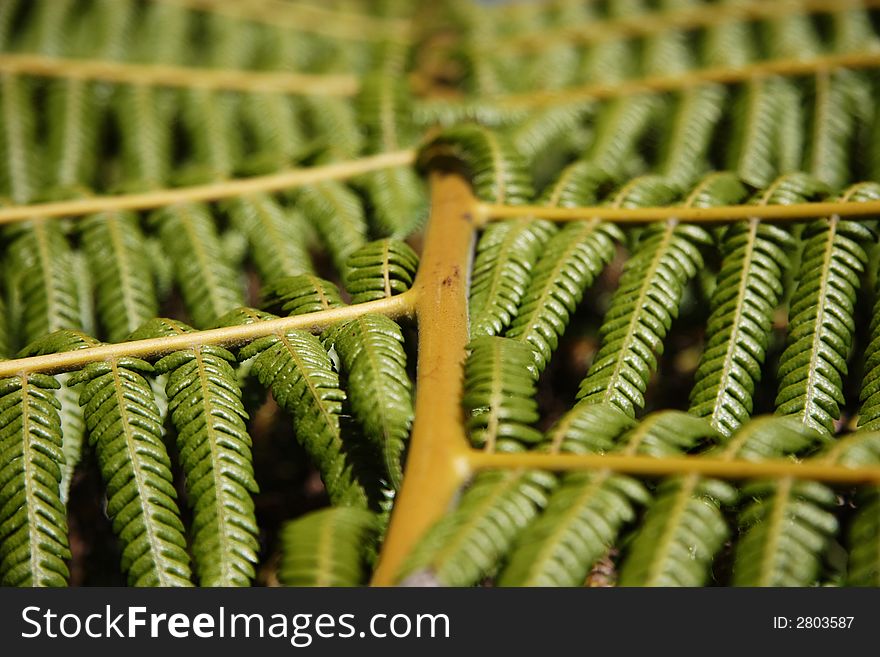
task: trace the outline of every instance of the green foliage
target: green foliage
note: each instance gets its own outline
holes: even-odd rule
[[[322,311],[327,309],[340,307],[344,305],[339,290],[335,284],[331,282],[313,275],[304,274],[296,276],[282,278],[265,288],[262,293],[264,307],[278,309],[286,315],[298,315]]]
[[[701,228],[671,221],[650,226],[642,234],[633,254],[627,262],[600,331],[602,345],[586,377],[581,384],[577,398],[593,402],[612,403],[631,415],[644,405],[644,392],[649,378],[656,365],[657,354],[662,353],[663,340],[677,312],[684,286],[703,264],[699,247],[709,242],[709,235]],[[668,193],[668,188],[658,181],[644,179],[642,188],[625,191],[632,194],[634,205],[642,204],[658,193]]]
[[[135,329],[157,314],[159,305],[144,236],[137,217],[131,213],[116,212],[92,216],[82,221],[82,240],[88,260],[90,273],[95,285],[97,313],[110,342],[120,342]]]
[[[367,226],[361,201],[352,191],[339,182],[327,181],[302,188],[297,195],[297,208],[318,232],[330,254],[338,271],[342,271],[349,256],[366,242]]]
[[[270,389],[277,403],[293,416],[296,436],[315,462],[331,500],[334,505],[365,507],[370,499],[365,486],[372,480],[362,473],[362,460],[343,444],[340,419],[346,394],[339,388],[339,376],[334,370],[331,360],[318,338],[304,331],[292,330],[281,334],[258,339],[239,351],[239,360],[243,361],[255,357],[251,370],[263,386]]]
[[[251,495],[258,492],[252,466],[251,443],[246,427],[247,416],[241,398],[241,392],[232,365],[236,358],[224,348],[203,346],[167,355],[155,363],[155,372],[168,375],[165,381],[169,417],[176,429],[179,458],[185,475],[188,501],[193,508],[193,554],[196,572],[201,586],[234,586],[250,585],[259,551],[258,530]],[[135,333],[134,338],[158,337],[193,332],[189,326],[170,320],[153,320]]]
[[[332,347],[339,356],[353,413],[367,440],[371,442],[382,455],[384,466],[394,490],[399,488],[402,478],[402,457],[413,417],[412,385],[406,370],[406,354],[403,347],[404,339],[400,327],[392,320],[379,314],[366,314],[328,329],[322,337],[325,347]]]
[[[365,244],[349,256],[344,273],[345,288],[351,297],[351,303],[356,304],[380,299],[403,293],[411,287],[414,281],[419,261],[418,256],[412,248],[404,242],[392,239],[384,239]]]
[[[0,500],[0,582],[5,586],[65,586],[69,575],[65,560],[70,557],[65,506],[60,497],[60,486],[63,463],[60,405],[53,392],[60,387],[53,377],[33,373],[0,381]]]
[[[95,451],[107,491],[107,512],[122,546],[121,564],[131,586],[190,586],[190,571],[183,525],[180,519],[168,456],[162,438],[162,421],[151,388],[144,376],[154,369],[144,360],[126,357],[118,360],[90,364],[70,378],[68,385],[83,384],[80,397],[90,442]]]
[[[536,444],[541,438],[541,434],[532,426],[539,418],[535,396],[535,381],[537,373],[530,350],[526,345],[508,338],[485,336],[471,340],[469,347],[470,352],[464,367],[464,392],[462,403],[465,413],[465,424],[473,446],[488,451],[518,451],[524,445]]]
[[[216,319],[233,308],[243,305],[243,290],[237,274],[227,261],[219,240],[214,222],[207,207],[199,204],[187,203],[167,207],[157,213],[154,219],[158,226],[163,248],[169,253],[174,263],[175,277],[195,327],[202,328],[212,325]]]
[[[854,310],[855,299],[867,258],[864,245],[874,240],[874,232],[866,225],[834,217],[821,219],[809,225],[805,231],[798,286],[794,292],[789,313],[790,325],[786,349],[781,357],[778,373],[779,391],[776,401],[777,413],[798,415],[807,426],[828,434],[833,433],[834,423],[840,416],[839,404],[844,404],[843,379],[855,329]]]
[[[310,513],[284,525],[281,535],[282,556],[278,572],[279,581],[286,586],[359,586],[365,584],[368,570],[364,557],[368,546],[376,540],[378,525],[375,514],[363,509],[347,507],[336,507]]]

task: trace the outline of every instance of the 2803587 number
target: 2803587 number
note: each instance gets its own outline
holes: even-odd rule
[[[808,616],[806,617],[796,617],[795,628],[798,629],[850,629],[854,620],[854,616],[828,617],[812,617]]]

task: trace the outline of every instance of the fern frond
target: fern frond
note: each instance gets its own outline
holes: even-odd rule
[[[91,364],[70,377],[68,385],[83,383],[80,400],[89,434],[89,440],[95,451],[107,491],[107,512],[122,546],[121,566],[132,586],[190,586],[190,571],[183,525],[179,516],[169,459],[162,438],[162,420],[151,389],[143,374],[152,373],[153,369],[147,362],[134,358]]]
[[[723,261],[710,302],[712,310],[707,323],[706,345],[696,372],[692,390],[690,412],[701,417],[709,417],[714,428],[723,435],[729,435],[750,418],[753,408],[752,398],[761,374],[761,369],[768,347],[774,312],[783,292],[783,280],[794,241],[786,230],[753,219],[733,225],[724,235],[721,246]]]
[[[358,122],[356,112],[351,102],[338,98],[328,97],[306,96],[302,100],[314,147],[323,151],[322,159],[326,161],[340,161],[354,159],[363,149],[365,139]]]
[[[652,124],[658,117],[663,106],[663,100],[658,94],[643,94],[634,96],[616,99],[608,102],[598,114],[594,137],[584,158],[597,166],[608,171],[618,172],[626,161],[633,155],[641,137],[649,130]]]
[[[393,239],[384,239],[367,243],[351,254],[347,262],[344,274],[345,288],[351,297],[351,303],[356,304],[390,297],[407,291],[414,282],[420,258],[411,247],[404,242]]]
[[[532,426],[539,418],[535,397],[537,373],[529,347],[520,342],[507,338],[484,336],[471,341],[469,348],[470,352],[464,366],[464,391],[462,402],[465,413],[465,425],[473,446],[488,451],[516,451],[541,441],[541,433]]]
[[[325,347],[333,347],[340,358],[343,372],[347,378],[347,392],[355,418],[359,423],[367,440],[373,444],[382,456],[393,489],[399,488],[403,476],[402,458],[413,417],[412,385],[406,370],[406,354],[403,347],[404,339],[400,327],[392,320],[382,315],[368,314],[329,329],[321,336]]]
[[[527,203],[534,193],[526,162],[517,152],[506,136],[479,125],[465,124],[445,129],[429,143],[422,147],[419,160],[422,164],[435,155],[450,156],[460,160],[468,171],[475,194],[480,199],[494,203],[515,205]]]
[[[491,471],[480,474],[462,496],[458,506],[432,526],[407,557],[398,579],[401,584],[455,586],[470,586],[491,574],[508,551],[516,537],[547,503],[547,491],[555,487],[555,479],[551,474],[538,471],[509,470],[505,471]]]
[[[38,152],[33,147],[35,140],[36,114],[32,96],[32,84],[27,80],[10,73],[2,73],[0,77],[0,117],[2,121],[0,132],[0,154],[3,164],[0,168],[0,189],[17,203],[24,203],[32,200],[40,189],[39,169],[37,159]]]
[[[499,581],[501,586],[573,586],[581,584],[596,561],[612,547],[622,527],[635,518],[635,506],[647,503],[650,497],[645,486],[633,478],[608,471],[566,473],[552,493],[543,514],[523,531]],[[675,454],[712,434],[705,423],[678,412],[657,413],[649,416],[636,427],[626,432],[631,420],[614,407],[579,403],[548,435],[555,443],[576,441],[582,452],[591,451],[588,446],[597,446],[595,436],[606,432],[610,450],[631,454],[647,453],[656,456]],[[609,414],[618,415],[600,430],[584,431],[584,425]],[[566,435],[563,442],[556,435],[563,426]],[[609,428],[618,428],[617,435],[611,434]],[[583,436],[587,441],[577,440]]]
[[[851,147],[859,126],[859,113],[864,111],[863,107],[870,104],[871,90],[867,80],[852,71],[841,70],[833,72],[821,72],[816,74],[814,103],[812,109],[812,122],[806,162],[804,169],[833,189],[841,189],[851,178]]]
[[[805,425],[827,434],[834,434],[834,423],[840,416],[840,404],[844,404],[843,383],[855,328],[854,311],[855,299],[867,258],[864,247],[876,237],[867,225],[833,216],[813,223],[806,228],[798,284],[791,301],[787,346],[781,357],[778,372],[779,388],[776,400],[777,413],[797,415]]]
[[[580,102],[572,104],[563,104],[534,112],[524,121],[517,123],[511,134],[511,140],[517,152],[532,161],[577,128],[583,120],[593,109],[592,104]]]
[[[239,140],[240,132],[234,122],[235,99],[231,94],[207,89],[192,88],[185,91],[182,96],[183,122],[190,142],[191,164],[193,168],[190,174],[195,180],[207,180],[227,178],[237,170],[241,156],[242,146]]]
[[[423,182],[412,168],[405,166],[398,166],[379,170],[366,174],[359,182],[366,192],[371,210],[370,216],[374,222],[374,233],[402,239],[416,231],[423,224],[427,217],[427,197]]]
[[[799,103],[795,97],[793,104],[788,81],[777,78],[765,78],[749,82],[742,90],[734,105],[734,123],[731,143],[726,150],[728,167],[739,175],[742,180],[755,187],[764,187],[778,176],[790,172],[798,167],[800,148],[798,144],[787,143],[786,139],[790,133],[780,126],[794,125],[800,133],[799,122],[793,120],[792,111],[799,112]],[[795,148],[799,157],[791,163],[785,153]]]
[[[33,373],[0,380],[0,533],[0,582],[5,586],[66,586],[69,573],[65,561],[71,556],[68,544],[66,510],[60,495],[60,485],[64,460],[59,402],[53,392],[59,388],[58,382],[50,376]]]
[[[158,313],[158,301],[153,280],[151,263],[137,216],[127,212],[113,212],[90,216],[82,222],[82,239],[90,270],[96,289],[98,315],[110,341],[119,342],[140,325]]]
[[[278,579],[284,586],[360,586],[365,584],[367,573],[367,564],[364,557],[371,543],[376,542],[378,530],[377,518],[372,512],[362,509],[346,507],[336,507],[310,513],[286,524],[281,531],[281,559],[278,571]]]
[[[251,153],[242,161],[241,168],[244,172],[253,174],[268,173],[288,167],[304,155],[307,147],[299,113],[301,104],[297,99],[281,93],[261,92],[253,92],[245,95],[241,102],[240,115],[246,135],[242,141],[251,147]]]
[[[745,485],[741,495],[754,500],[738,515],[742,535],[736,547],[732,583],[736,586],[805,586],[813,584],[818,573],[822,555],[830,537],[836,533],[838,525],[834,515],[824,509],[836,505],[836,496],[832,490],[820,483],[785,479],[778,482],[758,482]]]
[[[578,398],[594,402],[613,403],[632,416],[643,404],[648,380],[657,363],[657,355],[662,353],[663,341],[675,316],[685,284],[703,266],[699,247],[711,240],[702,228],[670,222],[651,226],[645,230],[626,265],[600,330],[602,344],[587,375],[580,385]],[[635,192],[639,200],[651,197],[653,184],[648,181],[642,195]]]
[[[296,206],[319,233],[325,246],[329,251],[337,271],[343,271],[346,261],[351,254],[365,243],[367,234],[367,227],[362,203],[355,193],[340,182],[328,181],[304,187],[298,193]]]
[[[255,194],[237,198],[228,204],[228,209],[233,225],[246,236],[250,244],[252,256],[263,282],[267,284],[284,277],[313,273],[313,268],[304,234],[304,221],[298,213],[287,211],[267,194]]]
[[[241,349],[239,356],[240,362],[256,357],[252,365],[252,372],[264,387],[271,389],[276,402],[293,416],[296,435],[298,440],[314,460],[323,480],[333,505],[367,507],[369,497],[364,485],[371,480],[359,472],[361,462],[341,440],[340,417],[346,395],[339,387],[339,380],[327,351],[322,346],[318,338],[306,332],[294,330],[260,339]]]
[[[282,278],[271,284],[262,290],[263,304],[266,308],[279,309],[282,313],[290,316],[318,312],[332,308],[340,307],[344,305],[338,288],[334,283],[310,274],[305,274],[297,276]]]
[[[202,204],[186,203],[164,208],[155,215],[163,247],[171,255],[175,268],[175,277],[195,326],[201,328],[213,324],[216,319],[233,308],[243,305],[243,287],[236,272],[229,265],[222,250],[213,219],[208,208]]]
[[[250,437],[245,424],[247,418],[235,372],[230,364],[236,357],[221,347],[202,346],[164,356],[153,366],[157,374],[168,374],[165,384],[169,416],[177,431],[177,445],[186,483],[188,502],[193,508],[193,553],[196,573],[202,586],[248,586],[255,575],[254,569],[259,549],[257,524],[251,495],[259,491],[253,472]],[[164,319],[155,319],[142,326],[131,338],[138,339],[175,335],[192,332],[191,328],[182,323]]]
[[[133,188],[148,189],[161,187],[168,177],[171,168],[172,152],[171,105],[169,101],[174,99],[168,90],[160,90],[144,85],[124,85],[115,91],[112,107],[120,136],[123,169],[126,182]]]
[[[542,220],[521,219],[494,223],[485,230],[479,240],[471,277],[469,300],[470,333],[472,337],[500,334],[517,314],[517,309],[529,283],[533,269],[543,246],[555,229],[550,223]]]
[[[662,148],[662,164],[660,172],[682,188],[692,185],[707,167],[706,156],[716,127],[721,118],[727,96],[725,88],[720,85],[700,85],[682,93],[678,100],[672,123],[665,137]]]
[[[76,278],[71,274],[74,270],[74,254],[61,226],[57,221],[36,219],[10,230],[14,240],[10,245],[7,257],[11,271],[9,284],[17,288],[16,295],[22,304],[21,315],[17,322],[18,335],[21,343],[28,343],[45,334],[61,329],[77,329],[83,326],[82,310]]]
[[[50,81],[48,92],[48,137],[49,143],[46,166],[52,173],[51,177],[55,195],[61,195],[79,188],[92,187],[98,152],[96,144],[101,116],[95,85],[82,80]]]

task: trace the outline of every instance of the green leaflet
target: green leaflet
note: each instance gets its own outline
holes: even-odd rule
[[[704,584],[714,557],[731,533],[720,507],[732,504],[738,497],[736,490],[727,482],[688,475],[665,479],[658,487],[655,497],[635,535],[621,570],[620,586],[699,586]],[[802,451],[815,440],[815,434],[805,430],[796,420],[775,416],[765,416],[746,423],[724,444],[708,453],[722,459],[740,458],[750,460],[772,459]],[[711,428],[709,436],[718,437]],[[705,428],[711,426],[703,420]]]
[[[15,289],[15,298],[22,306],[13,305],[12,312],[16,313],[15,326],[18,342],[24,344],[53,331],[61,329],[77,329],[82,327],[83,321],[79,292],[76,279],[71,273],[74,269],[74,255],[59,221],[37,219],[11,229],[10,236],[15,236],[6,256],[10,270],[8,286]]]
[[[250,437],[245,424],[247,417],[236,375],[231,365],[236,357],[221,347],[204,346],[167,355],[155,363],[155,372],[168,375],[165,384],[169,416],[176,429],[179,458],[185,475],[188,501],[193,508],[193,553],[196,571],[201,586],[248,586],[253,579],[259,550],[258,531],[251,495],[259,491],[253,472]],[[192,332],[189,326],[170,320],[156,319],[143,326],[131,338],[139,339]]]
[[[172,155],[171,107],[169,102],[175,99],[168,90],[158,90],[153,87],[144,85],[125,85],[114,91],[113,110],[120,136],[124,177],[127,184],[133,188],[148,189],[161,187],[168,177],[170,171]]]
[[[151,261],[147,252],[146,241],[140,227],[138,217],[130,212],[113,212],[90,216],[82,221],[82,238],[92,278],[96,287],[97,313],[110,342],[121,342],[136,328],[157,314],[159,305],[153,279]]]
[[[35,143],[35,127],[36,119],[32,95],[32,81],[4,72],[0,77],[0,117],[2,121],[0,131],[0,160],[3,164],[0,168],[0,189],[16,203],[24,203],[32,200],[37,194],[40,187],[40,171],[37,160],[38,151],[31,146]]]
[[[864,355],[864,374],[861,386],[859,417],[858,426],[860,430],[874,430],[880,427],[880,384],[880,305],[880,296],[872,311],[868,334],[868,343]],[[880,186],[872,183],[854,186],[849,197],[852,200],[867,200],[880,198]]]
[[[486,336],[472,340],[468,347],[470,352],[464,367],[464,392],[462,403],[465,413],[465,425],[473,446],[488,451],[519,451],[526,445],[537,443],[541,438],[541,433],[532,426],[539,418],[535,397],[537,373],[529,347],[520,342],[506,338]]]
[[[340,307],[344,305],[338,288],[334,283],[310,274],[282,278],[270,285],[262,291],[263,305],[268,308],[279,309],[284,315],[298,315],[323,311],[332,308]]]
[[[432,526],[408,556],[399,576],[400,583],[416,585],[437,584],[444,586],[470,586],[493,572],[502,558],[509,550],[515,538],[546,504],[548,491],[555,485],[555,478],[550,474],[537,471],[489,471],[478,475],[462,496],[458,506]]]
[[[777,413],[798,416],[806,426],[828,434],[834,434],[834,423],[840,416],[839,406],[844,400],[842,388],[855,327],[853,315],[855,298],[867,257],[863,245],[874,239],[874,232],[863,224],[834,217],[821,219],[809,225],[804,232],[804,245],[798,284],[791,301],[787,345],[781,357],[777,377],[779,385],[776,401]]]
[[[678,100],[676,110],[662,147],[663,153],[660,172],[681,187],[686,187],[696,182],[702,172],[708,168],[706,156],[715,130],[721,118],[727,94],[724,86],[711,84],[700,86],[684,91]]]
[[[66,511],[60,496],[63,462],[61,422],[58,412],[60,405],[53,393],[60,385],[50,376],[34,373],[0,380],[0,531],[0,583],[5,586],[65,586],[69,573],[65,561],[69,556]]]
[[[833,189],[840,189],[852,179],[852,141],[858,137],[858,129],[870,121],[870,116],[865,117],[866,109],[871,105],[872,91],[868,80],[855,72],[843,70],[835,72],[822,72],[817,74],[815,80],[815,100],[813,104],[807,152],[803,169]]]
[[[351,303],[356,304],[385,298],[402,293],[409,289],[414,282],[419,262],[418,255],[404,242],[393,239],[385,239],[367,243],[349,256],[344,273],[345,289],[351,296]]]
[[[746,84],[735,101],[733,110],[734,122],[732,139],[727,152],[728,168],[736,172],[744,182],[756,187],[764,187],[778,176],[795,170],[799,167],[801,147],[800,122],[796,118],[800,111],[800,101],[787,80],[772,77],[755,80]]]
[[[469,172],[474,191],[478,198],[492,203],[516,205],[527,203],[534,194],[526,162],[517,152],[506,136],[474,124],[465,124],[445,129],[429,143],[422,147],[419,159],[423,167],[435,155],[450,155],[461,161]]]
[[[246,93],[240,103],[240,116],[246,136],[241,140],[252,149],[243,159],[241,169],[246,172],[256,174],[269,173],[289,167],[305,153],[306,146],[299,113],[301,102],[296,98],[282,93],[262,92]]]
[[[154,371],[150,364],[135,358],[123,358],[116,361],[90,364],[69,379],[68,386],[83,383],[80,400],[89,434],[107,490],[107,512],[123,548],[121,564],[131,586],[190,586],[190,571],[183,525],[180,519],[168,456],[162,438],[162,421],[150,386],[143,375]]]
[[[594,138],[587,151],[585,158],[596,166],[609,171],[618,172],[626,161],[635,154],[640,138],[648,131],[659,116],[663,105],[663,99],[655,94],[642,94],[610,100],[599,112]]]
[[[83,80],[71,79],[67,80],[54,80],[49,83],[48,96],[48,108],[49,148],[47,154],[46,168],[53,172],[51,176],[54,194],[64,195],[81,188],[87,188],[93,186],[98,152],[96,143],[103,108],[98,102],[95,85]]]
[[[322,161],[340,161],[354,159],[360,154],[364,146],[364,136],[358,123],[353,103],[346,99],[323,96],[304,96],[302,100],[310,137],[314,147],[322,152]]]
[[[231,268],[222,250],[213,219],[208,208],[202,204],[187,203],[170,206],[157,212],[154,219],[158,226],[163,247],[170,255],[175,264],[175,277],[195,326],[201,328],[212,325],[216,319],[233,308],[243,305],[243,289],[238,273]]]
[[[306,332],[293,330],[288,332],[259,339],[240,350],[239,360],[243,361],[256,356],[251,369],[263,386],[271,389],[276,402],[294,417],[294,428],[298,439],[314,460],[333,505],[366,507],[370,498],[365,486],[371,479],[361,473],[365,459],[343,444],[340,426],[340,416],[346,395],[339,387],[339,380],[330,358],[317,337]]]
[[[593,106],[589,103],[580,102],[572,104],[564,104],[532,112],[526,120],[517,123],[511,134],[511,140],[517,152],[531,161],[547,151],[551,146],[555,147],[562,140],[577,128],[588,114],[593,111]]]
[[[708,243],[710,238],[702,228],[670,222],[652,225],[643,232],[634,253],[626,263],[618,288],[614,294],[600,330],[602,344],[586,377],[581,384],[577,398],[595,402],[612,403],[631,415],[644,405],[643,395],[649,378],[656,365],[656,355],[662,352],[664,338],[676,314],[684,286],[703,264],[699,246]],[[649,204],[654,189],[663,190],[663,185],[647,179],[642,190],[632,190],[638,204]]]
[[[427,219],[427,196],[423,181],[410,166],[399,166],[379,170],[366,174],[357,182],[364,188],[368,197],[373,230],[375,234],[401,239],[410,235],[419,229]]]
[[[286,586],[360,586],[366,584],[368,569],[364,558],[368,544],[375,542],[377,538],[378,523],[375,514],[363,509],[344,507],[335,507],[310,513],[286,524],[281,533],[281,546],[282,554],[278,572],[279,581]]]
[[[334,348],[341,361],[341,368],[347,378],[347,390],[353,412],[365,436],[382,456],[393,489],[398,489],[403,478],[402,457],[413,419],[412,385],[406,370],[406,354],[403,348],[404,338],[399,326],[392,320],[382,315],[367,314],[328,329],[322,336],[324,346]]]
[[[776,482],[758,482],[747,484],[742,489],[742,496],[754,499],[738,516],[742,534],[736,548],[732,584],[736,586],[806,586],[815,581],[827,540],[837,532],[837,519],[824,508],[835,505],[836,497],[833,491],[820,483],[786,479]]]
[[[472,337],[496,335],[502,332],[516,315],[518,306],[525,292],[531,276],[531,272],[545,243],[555,229],[549,222],[529,219],[519,219],[490,224],[479,239],[471,277],[469,300],[470,333]]]
[[[337,271],[342,271],[349,256],[366,242],[367,228],[362,203],[355,193],[343,184],[335,181],[327,181],[301,188],[297,195],[297,208],[320,235],[324,245],[330,253]]]
[[[238,169],[243,145],[239,141],[240,133],[234,121],[235,117],[237,99],[232,93],[205,89],[194,88],[184,91],[182,101],[183,110],[182,115],[187,134],[191,143],[188,150],[192,155],[193,179],[198,180],[215,180],[229,177]]]
[[[285,209],[267,194],[253,194],[239,197],[229,202],[227,207],[233,225],[246,236],[250,244],[250,251],[264,284],[269,284],[283,277],[312,273],[313,268],[305,237],[304,221],[299,214]]]

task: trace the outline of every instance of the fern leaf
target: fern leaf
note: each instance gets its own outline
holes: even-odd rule
[[[352,253],[347,262],[344,277],[346,290],[351,296],[351,303],[356,304],[390,297],[407,291],[412,285],[415,279],[419,261],[418,255],[404,242],[393,239],[385,239],[368,243]]]
[[[247,586],[253,579],[259,544],[252,494],[258,491],[253,471],[250,440],[245,423],[247,416],[241,398],[241,393],[232,364],[236,358],[224,348],[210,346],[202,346],[171,354],[160,359],[153,367],[158,374],[168,374],[165,384],[169,415],[177,431],[177,446],[185,477],[188,501],[193,508],[193,555],[200,584],[204,586]],[[185,334],[194,330],[184,324],[170,320],[156,319],[147,323],[132,335],[133,339]]]
[[[94,447],[107,491],[107,513],[123,548],[121,564],[131,586],[190,586],[190,571],[183,525],[179,516],[169,459],[162,438],[162,421],[150,386],[143,375],[152,372],[152,367],[146,362],[133,358],[123,358],[109,362],[91,364],[69,378],[68,385],[83,383],[80,400],[89,434],[90,444]]]
[[[806,586],[814,583],[828,539],[837,532],[837,520],[824,507],[834,506],[837,497],[830,489],[819,483],[785,479],[778,482],[758,482],[743,486],[742,495],[755,500],[739,514],[742,535],[736,547],[732,584],[738,586]]]
[[[622,527],[634,519],[636,506],[647,503],[650,497],[646,488],[633,478],[606,471],[567,473],[552,492],[543,514],[522,533],[499,582],[503,586],[574,586],[582,583],[592,567],[614,543]],[[681,450],[712,434],[706,424],[678,412],[659,413],[649,416],[638,426],[626,432],[632,421],[614,407],[580,403],[548,435],[554,444],[577,444],[580,452],[589,452],[595,447],[631,454],[646,453],[657,456],[678,454]],[[605,420],[601,427],[590,427],[596,419]],[[596,442],[596,435],[604,437],[604,444]],[[604,419],[610,413],[610,421]]]
[[[246,236],[250,244],[253,258],[263,282],[267,284],[284,277],[312,273],[313,269],[306,242],[303,233],[303,219],[297,213],[286,211],[267,194],[255,194],[241,197],[229,203],[228,209],[233,225]]]
[[[478,125],[466,124],[445,129],[437,137],[422,148],[419,161],[424,164],[436,154],[449,155],[460,160],[468,171],[475,193],[480,199],[494,203],[515,205],[527,203],[534,193],[526,162],[517,152],[506,136]]]
[[[552,225],[542,220],[522,219],[502,222],[490,225],[483,233],[477,245],[477,251],[472,273],[469,301],[470,332],[472,337],[500,334],[517,314],[517,309],[529,283],[531,273],[543,246],[554,229]]]
[[[541,434],[532,426],[538,419],[537,403],[534,398],[537,375],[530,349],[522,343],[506,338],[486,336],[472,340],[469,346],[470,353],[464,366],[465,390],[462,401],[465,412],[465,424],[472,444],[487,451],[516,451],[541,440]]]
[[[0,582],[5,586],[65,586],[69,575],[65,560],[70,557],[65,506],[60,497],[60,486],[64,456],[62,449],[61,421],[58,412],[60,405],[53,392],[60,386],[52,377],[32,372],[0,381],[0,500]]]
[[[16,293],[22,304],[21,315],[17,322],[20,342],[27,343],[45,334],[61,329],[77,329],[82,327],[82,312],[76,278],[71,273],[74,269],[74,255],[61,226],[57,221],[36,219],[13,229],[12,234],[16,236],[9,248],[8,258],[12,271],[12,285],[18,288]]]
[[[299,113],[301,104],[297,99],[285,94],[266,92],[254,92],[244,95],[241,104],[241,119],[247,134],[242,141],[252,147],[252,153],[248,155],[242,163],[241,169],[246,172],[255,174],[268,173],[289,167],[306,152],[306,139],[302,129]]]
[[[55,193],[61,195],[64,191],[91,187],[96,166],[97,154],[96,144],[101,114],[94,85],[82,80],[71,79],[62,81],[52,81],[49,86],[47,107],[49,132],[48,169],[53,170],[52,183],[56,188]]]
[[[131,188],[149,189],[161,187],[168,177],[172,159],[172,142],[170,92],[145,85],[125,85],[115,92],[113,110],[120,136],[124,177]]]
[[[548,491],[555,485],[555,478],[550,474],[537,471],[508,470],[486,472],[478,475],[463,495],[457,507],[432,526],[406,558],[399,577],[400,584],[422,585],[429,583],[444,586],[468,586],[491,574],[513,543],[516,537],[546,504]]]
[[[244,361],[256,356],[251,369],[264,387],[270,388],[277,403],[294,416],[294,428],[298,440],[314,460],[333,505],[365,507],[369,498],[363,482],[369,480],[358,472],[361,461],[342,442],[340,416],[346,395],[339,387],[339,380],[330,358],[317,337],[303,331],[296,330],[256,340],[239,351],[239,360]]]
[[[97,312],[111,342],[118,342],[158,312],[158,301],[153,281],[151,266],[137,216],[126,212],[113,212],[93,216],[83,220],[82,237],[92,278],[96,286]]]
[[[694,183],[707,167],[706,157],[714,131],[721,118],[727,93],[722,85],[702,85],[683,92],[678,102],[671,126],[664,141],[661,172],[682,188]]]
[[[191,174],[195,180],[202,179],[208,180],[227,178],[237,170],[241,155],[242,147],[238,139],[240,132],[234,122],[236,100],[231,94],[207,89],[194,88],[186,91],[183,95],[183,122],[191,143],[188,150],[191,154],[193,170]]]
[[[805,169],[833,189],[840,189],[851,179],[851,148],[859,122],[858,114],[862,109],[862,104],[870,104],[871,92],[866,80],[851,71],[842,70],[835,72],[821,72],[816,74],[815,89],[816,98],[813,105],[812,122]]]
[[[594,138],[587,151],[585,158],[596,166],[609,171],[618,172],[626,161],[633,155],[641,138],[649,129],[658,116],[663,106],[663,99],[655,94],[643,94],[634,96],[616,99],[608,102],[598,115]]]
[[[211,325],[219,317],[233,308],[243,305],[243,289],[238,276],[226,260],[222,251],[214,222],[207,207],[199,204],[187,203],[167,207],[158,212],[154,219],[158,224],[162,244],[174,261],[176,279],[195,327],[205,327]]]
[[[711,311],[707,324],[706,346],[697,369],[691,395],[690,412],[701,417],[709,417],[714,428],[723,435],[728,436],[749,418],[753,409],[753,397],[769,343],[774,311],[782,296],[784,275],[789,265],[789,254],[794,245],[792,237],[786,230],[753,219],[733,225],[725,234],[721,242],[722,264],[710,302]]]
[[[626,263],[619,287],[612,297],[611,304],[600,329],[602,344],[586,377],[581,384],[577,398],[594,402],[613,403],[632,416],[644,404],[644,393],[649,378],[657,363],[657,354],[662,353],[663,341],[677,311],[684,286],[703,264],[699,246],[711,241],[704,229],[671,221],[649,227],[642,235],[633,255]],[[650,181],[646,193],[650,197]]]
[[[279,280],[265,288],[262,292],[265,308],[278,308],[285,314],[291,316],[323,311],[332,308],[340,307],[344,305],[338,288],[333,282],[308,274],[288,277]]]
[[[399,488],[402,478],[402,456],[413,419],[412,385],[406,370],[406,354],[403,348],[404,338],[399,326],[392,320],[382,315],[368,314],[328,329],[322,337],[325,347],[332,346],[341,360],[342,370],[347,376],[347,387],[352,409],[367,439],[373,443],[381,454],[393,488]]]
[[[351,190],[341,183],[329,181],[319,183],[302,188],[297,197],[297,208],[318,232],[331,255],[334,265],[338,271],[343,271],[346,261],[351,254],[366,242],[367,228],[363,207],[360,200]]]
[[[855,327],[853,315],[855,299],[867,258],[864,246],[875,238],[873,231],[863,224],[834,217],[811,223],[805,231],[798,286],[794,292],[789,313],[789,331],[786,348],[781,357],[778,371],[779,389],[776,401],[777,413],[797,415],[807,426],[828,434],[834,433],[834,423],[840,416],[839,405],[845,401],[842,388]]]
[[[375,224],[373,228],[375,233],[401,239],[413,233],[423,224],[427,217],[427,197],[423,182],[412,168],[399,166],[379,170],[366,174],[359,182],[366,192],[371,210],[371,217]]]
[[[512,142],[517,152],[521,154],[531,162],[577,128],[583,120],[594,108],[588,103],[579,102],[571,104],[563,104],[534,112],[524,121],[517,123],[511,135]]]
[[[376,542],[378,526],[375,514],[362,509],[338,507],[310,513],[286,524],[281,531],[281,559],[278,572],[279,581],[286,586],[360,586],[366,583],[367,567],[364,556],[370,543]]]
[[[0,154],[3,164],[0,168],[0,188],[16,203],[21,204],[32,200],[40,188],[39,170],[37,160],[37,152],[34,147],[36,118],[32,100],[31,84],[26,80],[9,73],[0,74],[0,117],[2,117],[2,129],[0,129]]]
[[[747,183],[756,187],[764,187],[779,175],[784,174],[797,167],[798,159],[793,162],[783,161],[784,152],[793,148],[799,152],[799,145],[786,144],[787,132],[779,127],[789,123],[800,126],[787,113],[792,107],[790,90],[787,81],[776,78],[765,78],[749,82],[744,88],[734,107],[735,120],[731,144],[728,149],[728,168],[734,171]],[[800,111],[795,98],[794,111]]]
[[[365,140],[352,103],[343,99],[328,97],[305,96],[302,102],[315,146],[323,152],[322,159],[326,161],[341,161],[355,159],[363,149]]]

